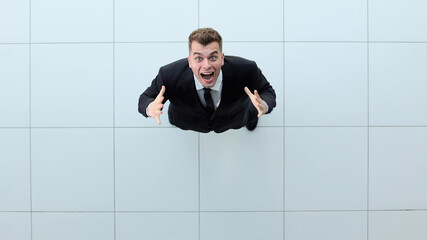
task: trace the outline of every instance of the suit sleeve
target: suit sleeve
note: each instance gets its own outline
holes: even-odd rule
[[[161,88],[164,84],[163,78],[162,75],[162,69],[160,69],[158,74],[151,84],[139,97],[138,110],[143,116],[148,117],[146,110],[148,106],[151,102],[155,100],[161,89]],[[164,103],[167,99],[167,95],[165,91],[164,99]]]
[[[252,91],[256,89],[260,95],[260,96],[268,105],[268,112],[266,113],[270,113],[276,105],[276,96],[275,91],[271,85],[267,80],[260,69],[257,67],[256,79],[255,80],[254,88]]]

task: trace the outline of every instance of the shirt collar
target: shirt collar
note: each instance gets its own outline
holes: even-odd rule
[[[222,70],[220,70],[219,75],[215,84],[211,89],[212,90],[216,91],[220,91],[222,84],[223,79],[222,74]],[[204,88],[202,84],[198,81],[197,77],[193,74],[196,88],[196,90],[200,90]]]

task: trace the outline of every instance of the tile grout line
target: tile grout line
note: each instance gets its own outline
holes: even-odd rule
[[[297,43],[303,44],[307,44],[314,43],[312,44],[333,43],[341,43],[345,44],[358,43],[372,43],[395,44],[426,44],[427,41],[368,41],[310,41],[261,41],[241,40],[235,41],[223,41],[223,43],[257,43],[261,44],[261,43],[265,44],[272,43],[292,43],[299,44]],[[152,43],[158,44],[181,43],[187,43],[187,41],[119,41],[115,42],[109,41],[102,42],[33,42],[30,44],[37,45],[44,45],[77,44],[114,44],[112,43],[119,44],[154,44]],[[29,43],[24,42],[20,43],[16,42],[17,43],[0,43],[0,45],[23,45]]]
[[[283,23],[283,29],[282,27],[283,33],[282,39],[283,41],[282,45],[283,47],[283,59],[282,57],[283,71],[282,73],[283,83],[282,89],[283,93],[283,103],[282,101],[283,107],[283,127],[282,132],[283,136],[282,151],[283,156],[282,157],[283,170],[282,181],[283,187],[282,185],[283,196],[282,194],[283,202],[282,227],[282,239],[285,240],[286,238],[286,231],[285,227],[286,223],[286,212],[285,214],[286,206],[286,200],[285,202],[286,196],[286,180],[285,175],[286,177],[286,172],[285,141],[286,143],[285,128],[286,123],[285,114],[285,105],[286,101],[285,94],[286,85],[285,70],[286,66],[285,63],[286,59],[285,55],[286,51],[285,34],[286,24],[285,26],[286,21],[285,16],[285,8],[286,2],[287,1],[283,0],[283,7],[282,11]]]
[[[355,209],[328,209],[326,210],[288,210],[284,211],[280,210],[274,211],[276,210],[257,210],[249,211],[251,210],[231,211],[224,211],[214,210],[200,211],[200,213],[283,213],[283,212],[288,213],[319,213],[342,212],[366,212],[366,209],[355,210]],[[108,211],[83,211],[73,210],[65,211],[48,210],[44,211],[32,211],[34,213],[72,213],[93,214],[110,213],[114,213],[114,210]],[[407,209],[398,208],[394,209],[374,209],[368,210],[371,212],[426,212],[427,214],[427,209]],[[127,213],[125,214],[134,213],[179,213],[199,213],[199,210],[193,211],[115,211],[118,213]],[[31,213],[31,211],[4,211],[0,211],[0,213]]]
[[[367,197],[366,201],[367,199],[366,205],[367,203],[366,228],[366,236],[367,240],[369,240],[369,225],[370,209],[369,202],[370,194],[369,196],[370,190],[370,167],[369,169],[370,163],[370,87],[369,89],[370,83],[370,48],[369,50],[370,45],[369,24],[369,0],[367,0],[367,7],[366,11],[367,15],[366,14],[367,20],[367,127],[367,167]]]
[[[113,64],[112,73],[112,82],[113,88],[112,92],[113,96],[113,133],[112,131],[113,137],[113,147],[112,151],[113,157],[113,206],[114,212],[113,216],[114,230],[114,240],[118,239],[117,238],[117,227],[116,204],[116,123],[115,114],[116,109],[115,102],[116,104],[115,97],[115,92],[116,94],[115,87],[115,75],[116,71],[115,64],[115,51],[116,53],[115,44],[115,0],[112,0],[112,5],[113,9],[112,16],[112,37],[113,41],[112,48],[112,66]]]
[[[29,0],[29,67],[29,93],[28,91],[29,97],[29,166],[29,173],[30,195],[30,239],[32,240],[33,238],[33,196],[32,173],[32,103],[31,105],[32,99],[32,26],[31,22],[32,18],[32,2],[33,1]]]

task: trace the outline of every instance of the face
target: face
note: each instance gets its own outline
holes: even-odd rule
[[[213,42],[205,46],[195,41],[193,41],[191,45],[191,49],[190,54],[188,58],[189,65],[195,75],[200,83],[206,88],[210,88],[214,86],[218,78],[221,68],[224,64],[224,55],[220,50],[218,42]]]

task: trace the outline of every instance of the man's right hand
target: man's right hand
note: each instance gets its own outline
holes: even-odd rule
[[[154,118],[160,126],[161,122],[160,120],[160,116],[162,113],[164,96],[163,96],[165,92],[165,86],[162,86],[161,90],[153,102],[150,103],[148,107],[147,112],[149,116]]]

